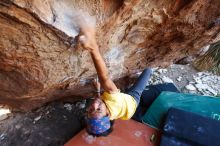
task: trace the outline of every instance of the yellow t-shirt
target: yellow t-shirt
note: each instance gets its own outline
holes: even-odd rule
[[[119,118],[123,120],[127,120],[131,118],[135,112],[137,105],[135,104],[137,104],[134,98],[131,96],[127,94],[118,92],[112,94],[105,92],[102,94],[102,98],[106,105],[110,113],[110,120],[118,119]]]

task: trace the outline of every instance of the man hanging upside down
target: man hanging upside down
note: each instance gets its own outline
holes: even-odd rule
[[[170,84],[157,85],[153,86],[149,86],[152,90],[145,90],[152,72],[150,68],[145,69],[141,74],[133,86],[124,93],[120,92],[120,91],[109,77],[107,68],[105,63],[100,53],[95,37],[95,29],[88,27],[84,27],[80,30],[82,35],[79,38],[82,45],[84,49],[88,50],[90,53],[96,69],[97,73],[101,86],[104,90],[103,94],[97,98],[95,98],[89,106],[87,112],[86,121],[87,129],[86,127],[88,133],[97,136],[105,136],[109,134],[112,130],[112,121],[116,119],[128,120],[132,117],[140,122],[140,114],[142,114],[143,110],[149,106],[160,92],[165,90],[174,91],[178,92],[174,85]],[[142,96],[142,94],[146,94],[146,96]]]

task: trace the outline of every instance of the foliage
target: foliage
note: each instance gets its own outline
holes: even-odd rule
[[[211,44],[207,52],[203,55],[199,57],[199,58],[195,60],[194,65],[197,69],[202,71],[205,70],[211,71],[215,73],[220,74],[220,41],[218,41],[218,42]]]

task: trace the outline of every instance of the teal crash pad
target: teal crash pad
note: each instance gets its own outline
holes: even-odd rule
[[[213,119],[220,120],[220,98],[208,96],[203,96],[192,94],[186,94],[182,93],[170,92],[164,91],[166,92],[162,92],[152,104],[145,114],[144,115],[142,119],[142,122],[146,124],[155,128],[162,129],[166,116],[168,110],[172,107],[176,108],[195,113],[205,116],[210,117]]]

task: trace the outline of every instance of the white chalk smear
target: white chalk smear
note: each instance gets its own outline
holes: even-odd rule
[[[137,137],[140,137],[142,134],[142,132],[140,131],[135,131],[134,135]]]
[[[112,77],[115,77],[119,75],[123,72],[123,67],[124,63],[125,55],[122,49],[120,48],[114,47],[112,48],[107,52],[104,54],[104,57],[108,67],[109,67],[110,72]]]
[[[94,144],[92,143],[96,141],[96,137],[93,136],[88,134],[89,133],[86,133],[82,135],[82,137],[87,144]]]
[[[54,17],[54,22],[51,23],[53,26],[61,30],[69,36],[73,37],[78,36],[81,25],[85,25],[85,24],[92,27],[95,27],[96,23],[96,19],[95,17],[90,15],[89,13],[78,9],[74,9],[68,5],[69,4],[64,1],[58,1],[54,2],[50,2],[52,6],[55,19]]]

